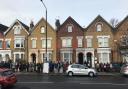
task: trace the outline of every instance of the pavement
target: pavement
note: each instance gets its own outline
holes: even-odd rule
[[[44,73],[30,72],[15,72],[16,75],[66,75],[66,73]],[[109,76],[118,75],[122,75],[118,72],[98,72],[98,75],[101,76]]]

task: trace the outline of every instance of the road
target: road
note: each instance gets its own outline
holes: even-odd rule
[[[50,75],[44,74],[46,75],[34,74],[24,74],[26,75],[19,74],[21,75],[16,75],[18,76],[18,80],[17,85],[16,83],[13,87],[9,88],[6,89],[10,89],[115,89],[113,88],[120,89],[126,89],[126,88],[128,89],[128,77],[124,77],[120,75],[106,76],[100,76],[92,78],[91,78],[87,76],[76,76],[70,77],[63,75]]]

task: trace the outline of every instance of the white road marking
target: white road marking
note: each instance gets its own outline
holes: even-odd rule
[[[109,85],[113,83],[81,83],[79,84],[91,85],[91,84],[96,85]]]
[[[124,86],[128,85],[128,84],[111,84],[113,85]]]
[[[116,83],[118,84],[114,83],[116,84],[112,83],[81,83],[79,84],[86,85],[113,85],[117,86],[122,85],[123,86],[128,85],[128,84],[120,84]]]
[[[121,83],[123,84],[114,83],[116,84],[112,83],[80,83],[78,84],[85,85],[109,85],[120,86],[124,86],[128,85],[128,84],[124,83],[125,84]],[[23,84],[53,84],[55,82],[18,82],[16,83]],[[63,82],[58,82],[61,83],[65,83]]]
[[[18,82],[16,83],[20,83],[33,84],[46,84],[55,83],[53,82]]]

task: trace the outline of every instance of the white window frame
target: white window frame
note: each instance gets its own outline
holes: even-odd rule
[[[14,33],[15,35],[20,34],[21,34],[21,26],[19,25],[17,25],[13,27],[14,31]]]
[[[52,41],[51,39],[47,39],[47,48],[51,48],[52,46],[51,47]]]
[[[96,27],[97,32],[101,32],[102,30],[102,25],[101,24],[97,24]]]
[[[40,30],[42,32],[40,33],[45,33],[45,27],[43,25]]]
[[[6,45],[6,49],[10,49],[11,48],[7,46],[7,42],[9,42],[9,46],[11,46],[11,39],[5,39]]]
[[[52,48],[52,39],[53,38],[49,37],[47,39],[47,48]],[[42,48],[46,48],[46,38],[41,38],[42,46]]]
[[[72,25],[68,25],[67,29],[68,27],[68,32],[72,32],[73,26]]]
[[[4,48],[3,47],[3,39],[0,39],[1,43],[0,49]]]
[[[85,36],[88,49],[89,48],[93,47],[92,46],[92,42],[93,36]],[[90,39],[90,43],[89,41]]]
[[[19,55],[19,59],[17,60],[21,60],[23,54],[23,59],[22,59],[23,61],[25,57],[25,53],[23,52],[14,52],[14,62],[16,62],[16,55]]]
[[[109,54],[109,53],[104,52],[102,53],[98,53],[99,61],[99,63],[110,63]]]
[[[72,47],[72,37],[61,37],[62,48],[63,46],[64,48],[67,47]],[[68,43],[68,44],[67,45],[67,43]]]
[[[63,39],[62,42],[62,47],[71,47],[72,45],[72,39]]]
[[[83,36],[78,36],[77,38],[77,42],[78,48],[81,47],[83,47]]]
[[[42,48],[46,48],[46,39],[42,39]]]
[[[23,36],[16,36],[14,39],[14,48],[23,48],[25,47],[25,43],[24,45],[25,41],[25,37]],[[20,45],[19,47],[16,47],[16,40],[18,40]],[[23,47],[21,46],[23,45]],[[22,43],[23,41],[23,44]]]
[[[92,39],[91,38],[87,38],[87,47],[90,48],[92,47]]]
[[[109,47],[109,40],[110,36],[97,36],[98,43],[98,47]],[[107,40],[105,42],[105,39],[109,39]]]
[[[63,62],[68,62],[68,63],[72,62],[72,53],[70,52],[61,52],[61,54]],[[64,55],[69,55],[67,57]]]
[[[36,39],[32,39],[32,48],[36,48]]]

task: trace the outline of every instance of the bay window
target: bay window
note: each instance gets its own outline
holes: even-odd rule
[[[23,48],[24,46],[24,39],[22,38],[15,38],[14,45],[15,48]]]
[[[67,38],[66,39],[62,39],[62,47],[71,47],[72,45],[72,41],[71,40],[73,39]]]

